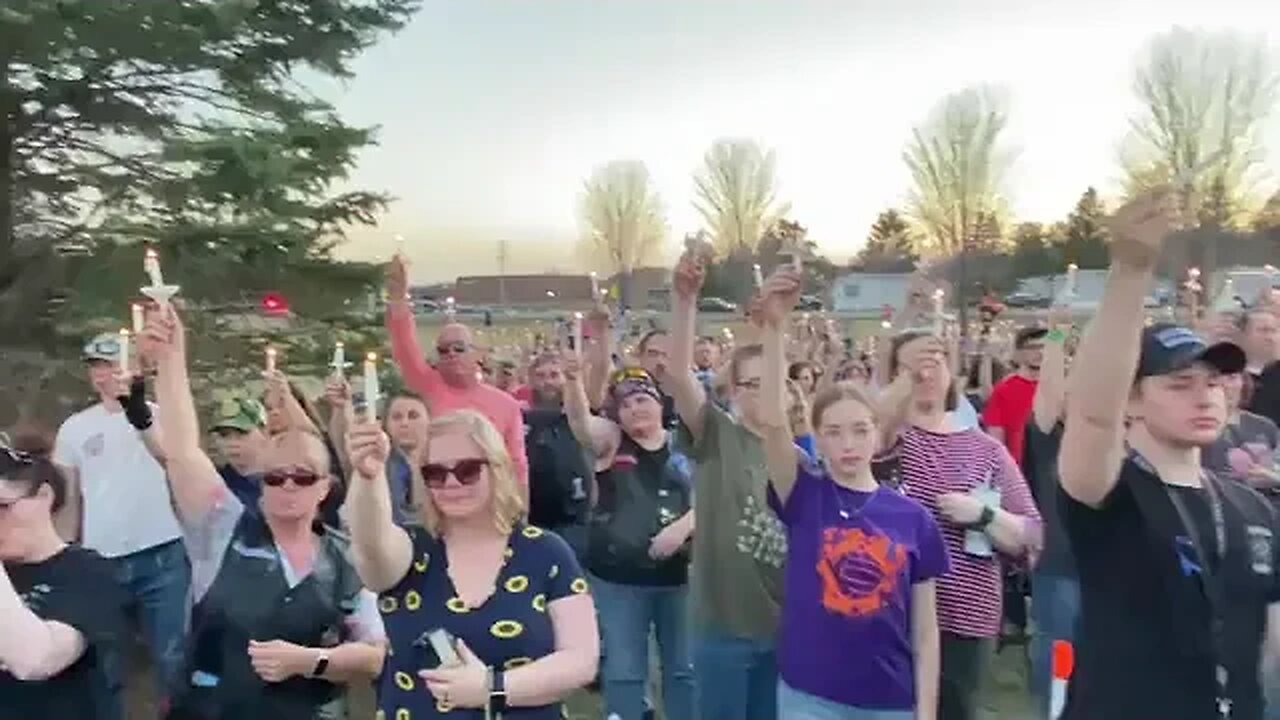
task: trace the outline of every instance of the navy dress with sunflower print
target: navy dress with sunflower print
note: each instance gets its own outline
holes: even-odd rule
[[[511,670],[554,652],[554,630],[546,607],[559,598],[588,592],[588,585],[572,550],[559,536],[536,527],[519,524],[512,531],[493,595],[478,608],[469,608],[457,595],[447,571],[444,543],[419,527],[407,527],[413,542],[414,560],[408,573],[394,588],[380,595],[379,605],[390,646],[379,683],[377,720],[428,720],[434,718],[464,719],[483,718],[483,709],[459,709],[437,702],[418,675],[425,657],[418,641],[429,629],[442,628],[463,641],[487,666]],[[538,707],[509,707],[503,714],[504,720],[562,720],[562,703]]]

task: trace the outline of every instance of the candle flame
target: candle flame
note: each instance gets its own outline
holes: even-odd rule
[[[119,334],[123,337],[128,337],[130,334],[129,330],[125,328],[121,328],[119,332]]]
[[[369,362],[377,362],[377,353],[373,352],[368,352],[365,359]]]
[[[273,346],[269,346],[266,348],[266,352],[268,355],[275,356],[277,351],[276,350]]]
[[[344,348],[344,344],[342,341],[339,341],[335,342],[335,348]]]
[[[582,320],[584,316],[583,317],[583,313],[579,312],[575,312],[574,315],[575,320]]]
[[[154,248],[148,247],[145,252],[145,257],[149,259],[158,259],[158,254]]]
[[[1078,268],[1078,266],[1074,263],[1070,263],[1067,267],[1068,271],[1075,272]]]
[[[942,288],[939,288],[934,291],[933,295],[935,299],[941,299],[944,297],[945,293]]]
[[[1193,267],[1188,269],[1187,273],[1190,278],[1194,279],[1200,277],[1200,269],[1196,267]]]

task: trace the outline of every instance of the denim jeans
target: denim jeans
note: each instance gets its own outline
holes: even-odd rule
[[[651,627],[657,639],[661,674],[663,717],[667,720],[693,720],[693,673],[690,659],[688,629],[687,586],[665,587],[624,585],[609,582],[593,577],[591,581],[605,650],[603,673],[603,691],[607,714],[617,714],[621,720],[642,720],[646,706],[645,699],[649,668],[649,637]]]
[[[158,696],[166,700],[187,681],[183,676],[185,661],[185,639],[188,617],[188,593],[191,577],[190,567],[184,544],[179,539],[125,556],[110,559],[117,580],[125,591],[132,606],[131,610],[136,611],[140,627],[148,645],[158,684]],[[128,655],[113,653],[103,658],[104,670],[111,686],[118,690],[123,688],[128,672]],[[121,653],[127,653],[128,644],[121,647]]]
[[[698,718],[721,720],[776,720],[778,707],[777,690],[778,679],[774,640],[756,640],[717,633],[708,629],[698,632],[694,641],[694,664],[697,687]]]
[[[778,717],[788,720],[914,720],[916,714],[914,710],[883,710],[865,709],[846,705],[796,690],[779,678],[777,690],[778,698]]]
[[[1053,643],[1058,640],[1074,641],[1080,613],[1080,590],[1078,578],[1040,573],[1032,573],[1032,601],[1031,610],[1034,632],[1031,642],[1031,694],[1035,704],[1035,718],[1047,718],[1049,713],[1049,691],[1051,679]]]

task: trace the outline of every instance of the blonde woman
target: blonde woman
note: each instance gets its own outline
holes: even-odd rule
[[[420,469],[419,526],[399,527],[394,522],[385,470],[390,440],[376,424],[354,425],[348,437],[348,450],[355,475],[347,505],[356,566],[367,585],[381,594],[379,602],[391,647],[381,681],[378,704],[385,718],[477,718],[500,715],[508,720],[560,720],[562,699],[570,692],[586,685],[595,675],[599,651],[594,605],[578,563],[566,543],[553,533],[525,524],[522,495],[502,438],[486,418],[474,411],[462,410],[434,419],[428,427],[427,459]]]

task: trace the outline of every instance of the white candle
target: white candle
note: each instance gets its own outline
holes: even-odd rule
[[[597,272],[590,272],[591,293],[593,302],[600,300],[600,290]]]
[[[120,369],[127,374],[130,366],[130,335],[128,329],[121,329],[119,333],[119,353],[118,357]]]
[[[366,355],[364,366],[364,392],[367,418],[369,422],[377,422],[377,407],[380,393],[377,372],[377,354],[371,352]]]
[[[798,247],[793,254],[792,258],[793,270],[797,273],[801,273],[803,268],[802,269],[803,262],[802,253]]]
[[[576,352],[582,352],[583,348],[583,314],[580,312],[575,312],[573,322],[573,338],[574,344],[572,349]]]
[[[1077,273],[1078,268],[1076,264],[1072,263],[1067,266],[1066,285],[1066,293],[1068,297],[1074,297],[1075,293],[1076,293]]]
[[[265,353],[265,370],[268,374],[276,372],[276,362],[277,350],[272,346],[267,346]]]
[[[456,304],[455,299],[452,295],[446,298],[446,315],[448,320],[452,322],[456,313]]]
[[[757,264],[753,264],[753,271],[755,287],[760,288],[763,286],[764,282],[761,265]]]
[[[132,330],[134,334],[138,334],[142,332],[144,328],[144,311],[142,305],[134,302],[131,306],[131,318]]]
[[[154,249],[148,248],[145,253],[144,260],[144,269],[150,280],[152,287],[164,287],[164,282],[160,266],[158,255]]]
[[[346,363],[345,356],[345,347],[343,342],[339,341],[335,343],[332,361],[332,366],[339,375],[343,374]]]

